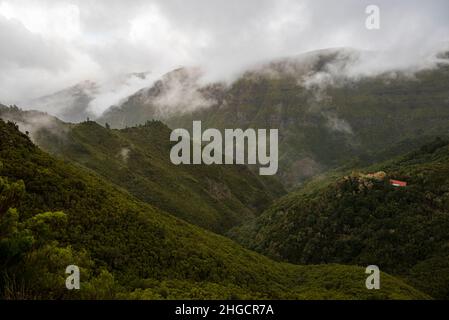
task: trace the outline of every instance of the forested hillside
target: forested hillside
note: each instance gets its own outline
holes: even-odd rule
[[[98,173],[103,177],[126,190],[139,199],[199,226],[221,233],[236,225],[246,221],[261,213],[273,200],[286,192],[280,182],[274,177],[262,177],[242,165],[238,166],[203,165],[177,166],[172,164],[169,157],[172,144],[169,139],[171,130],[160,121],[148,121],[145,125],[119,130],[105,128],[94,122],[90,121],[77,124],[68,124],[40,113],[5,107],[0,110],[0,115],[17,123],[23,131],[29,130],[34,141],[45,150],[66,160],[76,162]],[[36,121],[41,121],[41,126],[34,125]]]
[[[318,266],[298,266],[274,262],[262,256],[244,249],[230,240],[193,226],[138,200],[85,169],[53,158],[33,145],[27,136],[19,132],[16,124],[0,121],[0,265],[0,296],[7,299],[104,298],[281,298],[401,299],[424,298],[429,297],[396,279],[384,273],[381,290],[370,291],[365,288],[364,268],[338,265]],[[68,291],[65,287],[65,267],[71,263],[81,267],[81,291]]]
[[[347,70],[357,64],[360,52],[348,49],[329,49],[277,60],[248,70],[232,82],[202,85],[197,82],[197,74],[186,69],[173,71],[147,90],[142,90],[130,97],[119,107],[111,108],[99,120],[103,125],[106,121],[114,127],[132,126],[150,119],[161,119],[172,128],[191,128],[193,120],[202,120],[204,128],[268,128],[279,129],[280,169],[278,173],[284,185],[291,187],[301,183],[318,174],[353,161],[367,161],[388,159],[375,157],[384,150],[405,140],[419,140],[426,136],[446,133],[449,119],[449,94],[447,90],[449,79],[449,68],[447,61],[434,68],[415,72],[394,70],[380,75],[349,76]],[[407,152],[413,150],[404,143]],[[199,107],[193,108],[196,103]]]
[[[449,143],[437,138],[433,143],[425,145],[419,150],[387,162],[373,166],[340,178],[331,183],[312,183],[305,189],[292,193],[278,201],[258,218],[250,224],[232,231],[233,237],[250,248],[278,259],[301,264],[341,263],[362,265],[375,264],[385,271],[402,277],[410,283],[437,298],[449,298]],[[408,183],[406,187],[395,187],[391,185],[390,178]]]

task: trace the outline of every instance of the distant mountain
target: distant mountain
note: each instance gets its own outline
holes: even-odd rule
[[[96,111],[97,107],[106,109],[115,103],[120,103],[121,99],[150,84],[147,79],[149,72],[143,72],[141,73],[133,73],[111,78],[106,81],[95,81],[87,80],[52,94],[21,102],[21,105],[31,109],[48,112],[64,121],[77,123],[78,122],[84,121],[88,118],[93,119],[98,117],[98,113],[104,110]],[[96,104],[102,104],[98,107]]]
[[[157,81],[150,87],[142,89],[123,100],[121,104],[110,108],[103,115],[96,120],[103,124],[107,123],[114,128],[122,128],[139,124],[143,124],[148,120],[165,120],[173,116],[192,112],[194,110],[208,107],[216,102],[213,89],[219,87],[218,83],[208,86],[202,85],[200,81],[202,74],[201,70],[197,68],[180,68],[164,75],[161,79]]]
[[[0,117],[15,122],[23,132],[27,131],[39,146],[52,154],[82,165],[94,171],[113,183],[123,188],[139,199],[192,223],[214,231],[223,233],[230,228],[246,221],[261,213],[274,199],[284,194],[284,189],[277,179],[272,177],[262,177],[251,171],[245,166],[196,165],[188,166],[174,166],[169,157],[172,144],[169,139],[171,131],[167,126],[158,121],[149,122],[142,126],[119,130],[109,130],[92,121],[75,124],[68,124],[50,116],[34,111],[25,111],[15,108],[0,107]]]
[[[448,299],[449,292],[449,142],[437,138],[434,142],[425,145],[417,151],[408,154],[339,178],[315,182],[277,201],[265,212],[253,221],[232,231],[232,237],[250,248],[274,258],[300,264],[338,263],[364,265],[374,264],[379,266],[381,270],[400,276],[416,287],[437,298]],[[390,179],[406,182],[407,187],[395,187],[390,183]]]
[[[144,203],[87,169],[54,158],[39,149],[12,123],[0,122],[0,267],[0,298],[6,299],[235,299],[425,299],[430,297],[399,280],[383,273],[381,290],[365,290],[365,268],[339,265],[319,266],[298,266],[276,262],[244,249],[230,240],[186,223],[155,207]],[[64,273],[67,265],[78,265],[81,271],[81,290],[66,290]]]
[[[199,70],[180,69],[168,74],[151,88],[144,89],[129,97],[121,106],[110,109],[97,121],[121,128],[145,122],[149,119],[162,119],[172,128],[191,128],[192,120],[202,120],[204,127],[223,128],[278,128],[280,136],[280,166],[279,175],[285,186],[291,187],[327,170],[356,161],[368,162],[381,159],[375,156],[406,140],[415,140],[425,136],[434,136],[449,130],[449,94],[446,87],[449,82],[449,65],[441,62],[436,68],[410,71],[405,70],[374,73],[372,63],[365,67],[366,61],[370,61],[371,54],[348,49],[333,49],[314,52],[290,58],[279,59],[249,70],[231,84],[202,84]],[[440,61],[448,61],[443,54]]]
[[[101,123],[107,123],[113,127],[120,128],[142,124],[149,119],[165,120],[191,113],[194,111],[204,109],[206,113],[210,106],[222,106],[227,104],[229,97],[229,86],[224,83],[205,83],[202,78],[204,74],[200,68],[187,68],[183,67],[167,73],[150,87],[142,89],[122,101],[122,103],[109,109],[97,120]],[[316,51],[290,58],[278,59],[262,65],[246,70],[239,79],[256,79],[264,77],[294,77],[298,80],[307,78],[312,74],[325,71],[327,64],[332,64],[335,68],[334,72],[342,71],[346,65],[357,60],[360,53],[351,49],[330,49],[326,50]]]
[[[63,120],[73,122],[78,122],[86,120],[87,117],[92,117],[93,115],[89,110],[89,103],[93,100],[99,86],[94,82],[90,81],[85,81],[66,89],[56,92],[56,93],[33,99],[25,102],[23,104],[32,109],[51,112],[54,115]]]

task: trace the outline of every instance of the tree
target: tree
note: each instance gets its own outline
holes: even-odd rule
[[[23,181],[19,180],[20,181],[10,183],[7,178],[0,177],[0,219],[8,210],[8,209],[15,205],[21,198],[24,194],[25,188]]]

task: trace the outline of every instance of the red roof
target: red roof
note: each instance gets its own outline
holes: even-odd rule
[[[406,187],[407,186],[407,182],[396,180],[390,180],[390,184],[394,186],[402,187]]]

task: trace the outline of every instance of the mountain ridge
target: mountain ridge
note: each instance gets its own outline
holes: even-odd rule
[[[169,139],[171,131],[167,126],[158,121],[149,121],[145,125],[119,130],[108,129],[92,121],[75,124],[68,124],[48,116],[45,121],[41,120],[46,116],[39,113],[4,107],[0,112],[0,117],[16,122],[23,132],[28,131],[36,143],[45,150],[67,161],[72,161],[92,170],[116,185],[122,187],[139,199],[171,213],[192,223],[220,233],[257,215],[276,198],[286,192],[276,178],[259,176],[243,165],[233,166],[207,165],[177,166],[172,164],[169,155],[173,143]],[[33,129],[36,117],[42,125]]]

